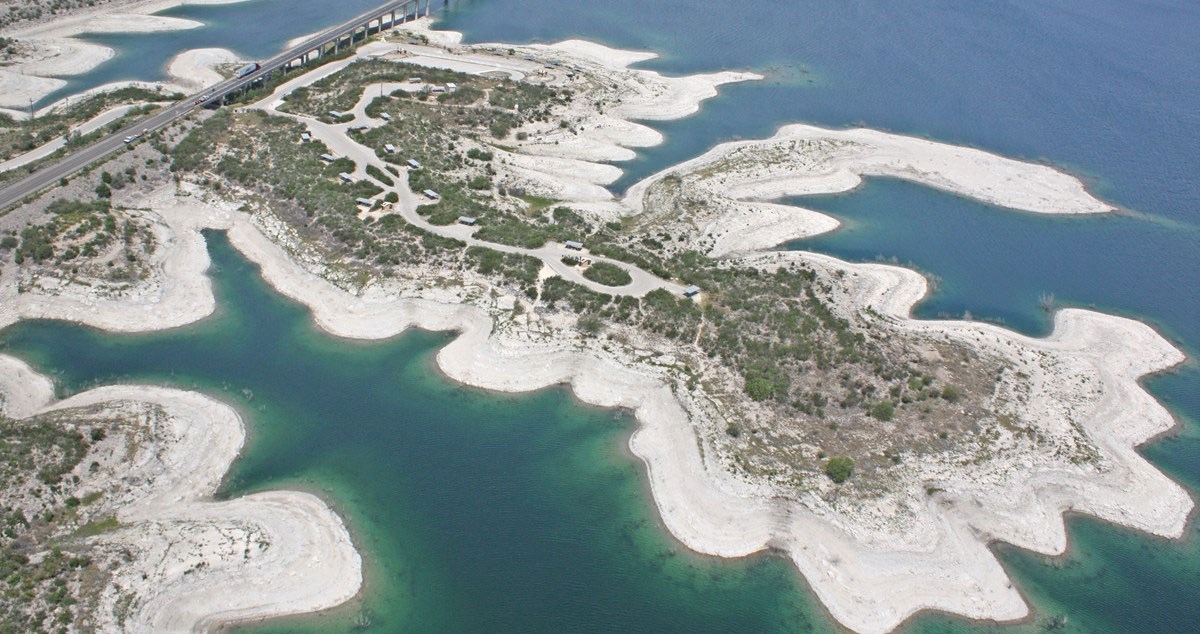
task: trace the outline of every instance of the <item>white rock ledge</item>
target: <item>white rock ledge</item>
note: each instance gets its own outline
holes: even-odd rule
[[[4,415],[21,418],[52,411],[98,406],[117,418],[129,406],[157,406],[165,412],[161,427],[138,434],[140,447],[112,482],[95,482],[85,473],[83,486],[116,497],[116,516],[121,528],[91,539],[120,548],[133,556],[113,572],[113,581],[103,592],[96,620],[99,629],[132,632],[176,632],[209,631],[227,623],[306,613],[337,606],[354,597],[362,584],[361,561],[340,518],[315,495],[292,491],[266,491],[226,501],[212,500],[222,478],[239,453],[246,435],[242,421],[233,409],[201,394],[150,386],[104,386],[53,404],[51,383],[18,360],[0,354],[0,392]],[[114,622],[118,600],[124,592],[135,596],[123,623]]]
[[[389,338],[411,328],[462,333],[436,355],[442,370],[454,380],[492,390],[522,392],[567,382],[587,404],[633,409],[641,425],[629,442],[634,453],[646,462],[655,502],[669,531],[690,548],[711,555],[744,556],[772,546],[786,551],[836,619],[858,632],[887,632],[919,610],[939,609],[978,619],[1010,620],[1023,617],[1028,609],[987,546],[997,539],[1042,553],[1062,553],[1066,546],[1062,513],[1071,509],[1162,536],[1180,537],[1193,504],[1188,494],[1135,453],[1134,446],[1172,427],[1173,417],[1137,384],[1138,377],[1180,363],[1184,356],[1150,328],[1135,321],[1082,310],[1060,311],[1052,337],[1032,339],[992,325],[969,322],[911,320],[908,310],[927,290],[924,278],[908,269],[870,264],[849,264],[814,254],[770,254],[760,258],[801,258],[819,269],[846,269],[847,297],[859,310],[869,305],[908,331],[936,332],[1008,355],[1014,346],[1058,356],[1066,364],[1093,372],[1103,383],[1103,397],[1091,406],[1088,430],[1114,467],[1098,473],[1079,469],[1033,470],[997,490],[946,475],[942,493],[928,499],[928,523],[917,540],[864,533],[838,516],[821,512],[732,478],[702,454],[689,413],[696,406],[660,377],[577,351],[570,343],[523,348],[492,335],[492,318],[475,306],[373,294],[354,297],[302,268],[241,213],[194,205],[161,209],[163,219],[171,229],[160,294],[133,302],[95,302],[85,305],[65,297],[2,296],[0,325],[33,316],[69,319],[101,328],[153,330],[188,323],[210,313],[214,303],[204,270],[208,263],[199,227],[226,229],[233,246],[262,268],[263,277],[281,293],[310,307],[319,326],[337,336],[365,339]],[[207,624],[241,614],[229,607],[201,617],[208,599],[168,598],[171,586],[164,586],[161,602]],[[158,388],[112,388],[124,398],[166,398]],[[210,402],[208,412],[231,421],[232,412]],[[89,398],[115,398],[107,387]],[[237,451],[221,454],[221,470]]]

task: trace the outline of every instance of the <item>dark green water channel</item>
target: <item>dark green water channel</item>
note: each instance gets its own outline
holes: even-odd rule
[[[199,390],[240,408],[248,422],[251,439],[221,495],[236,496],[262,489],[300,487],[322,494],[345,518],[364,557],[368,581],[363,600],[327,615],[270,625],[266,631],[349,631],[360,612],[367,611],[376,631],[798,631],[827,625],[827,618],[804,592],[788,561],[768,556],[732,562],[692,555],[672,540],[660,526],[640,464],[625,448],[635,422],[625,413],[585,407],[564,388],[517,396],[496,395],[462,387],[440,376],[433,355],[451,336],[417,331],[376,344],[339,340],[316,329],[307,310],[273,293],[253,266],[232,249],[223,234],[208,234],[219,310],[213,317],[184,328],[143,335],[114,335],[60,322],[25,322],[0,333],[4,353],[16,355],[54,377],[63,396],[112,382],[147,382]]]

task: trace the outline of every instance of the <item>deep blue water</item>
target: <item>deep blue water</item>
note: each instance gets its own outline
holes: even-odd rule
[[[805,199],[802,204],[832,213],[848,223],[842,232],[787,246],[818,250],[854,260],[891,259],[913,263],[939,279],[938,292],[919,308],[920,315],[969,313],[1033,333],[1045,333],[1049,317],[1037,306],[1039,294],[1053,291],[1060,305],[1091,306],[1148,320],[1194,357],[1200,349],[1200,34],[1200,2],[1179,0],[1042,2],[1011,0],[987,3],[856,0],[772,1],[738,4],[711,0],[657,1],[467,0],[450,8],[444,25],[466,32],[468,41],[544,41],[581,37],[662,54],[644,66],[675,74],[736,68],[763,71],[767,81],[728,87],[695,117],[655,125],[669,140],[632,161],[617,189],[726,140],[767,136],[782,124],[797,121],[837,127],[861,125],[954,142],[1055,165],[1081,176],[1094,193],[1129,210],[1118,216],[1102,218],[1048,218],[1000,210],[906,183],[875,179],[846,195]],[[1073,553],[1052,565],[1028,554],[999,549],[1041,614],[1067,614],[1078,631],[1195,631],[1200,559],[1193,534],[1184,543],[1167,543],[1085,520],[1071,520]],[[1200,374],[1194,361],[1174,373],[1146,383],[1185,423],[1178,435],[1145,448],[1146,456],[1193,489],[1200,485]],[[138,47],[139,53],[113,62],[131,73],[159,73],[173,46],[229,46],[231,41],[198,30],[169,36],[129,36],[114,44]],[[244,24],[243,11],[272,12],[283,0],[256,0],[252,4],[187,9],[172,13],[232,24],[221,36],[264,28],[264,23]],[[306,23],[300,14],[270,26],[277,44],[354,12],[370,3],[326,3],[304,0],[286,6],[328,8],[329,18]],[[918,620],[917,630],[962,629],[961,622],[930,617]],[[160,60],[143,53],[151,41]]]
[[[116,55],[87,74],[64,78],[68,84],[34,104],[39,108],[69,95],[114,82],[130,80],[156,81],[168,79],[167,68],[169,61],[181,51],[197,48],[228,48],[244,59],[263,59],[278,53],[290,39],[313,32],[351,18],[379,4],[381,0],[340,0],[333,2],[322,0],[251,0],[241,3],[226,5],[186,5],[165,11],[158,15],[196,20],[204,25],[193,29],[159,33],[119,33],[86,35],[82,38],[115,49]]]

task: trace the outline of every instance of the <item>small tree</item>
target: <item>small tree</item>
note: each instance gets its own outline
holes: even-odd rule
[[[578,322],[578,325],[582,333],[593,336],[600,332],[604,325],[600,319],[591,315],[587,315],[580,318]]]
[[[941,395],[943,399],[952,403],[960,400],[962,393],[961,389],[952,385],[948,385],[943,388]]]
[[[875,418],[882,421],[891,421],[894,415],[894,404],[890,401],[880,401],[872,406],[870,410],[870,415]]]
[[[839,484],[844,482],[852,476],[854,468],[854,461],[848,457],[840,456],[832,458],[826,462],[824,470],[827,476],[834,482]]]
[[[771,397],[774,392],[774,385],[768,380],[761,377],[755,377],[746,381],[745,387],[745,391],[750,398],[755,401],[762,401]]]

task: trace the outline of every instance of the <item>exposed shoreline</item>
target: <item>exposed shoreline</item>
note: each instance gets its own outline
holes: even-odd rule
[[[579,399],[595,406],[629,408],[641,423],[629,441],[632,451],[647,464],[653,498],[669,531],[692,550],[711,555],[739,557],[755,553],[772,544],[789,552],[794,561],[812,556],[800,545],[785,547],[770,527],[777,512],[771,503],[737,481],[711,481],[722,467],[707,463],[697,450],[688,413],[662,378],[632,370],[566,346],[544,349],[514,348],[492,341],[492,317],[475,307],[417,299],[351,297],[298,265],[245,216],[231,210],[195,224],[228,231],[232,245],[262,268],[263,277],[279,292],[310,307],[317,325],[332,334],[348,338],[379,339],[394,336],[411,327],[461,333],[437,354],[438,365],[447,376],[465,384],[502,392],[522,392],[568,382]],[[1041,496],[1019,502],[1038,510],[1047,538],[1022,531],[1006,534],[997,531],[974,552],[975,567],[988,561],[995,591],[1007,586],[1007,578],[986,545],[998,540],[1046,554],[1062,554],[1067,546],[1060,512],[1073,510],[1173,539],[1181,535],[1192,506],[1187,494],[1139,459],[1155,476],[1153,484],[1176,488],[1182,517],[1171,511],[1159,521],[1143,521],[1109,507],[1079,510],[1075,501],[1049,502]],[[947,600],[927,601],[869,623],[847,614],[843,598],[824,589],[819,570],[800,565],[813,590],[837,619],[859,631],[888,631],[920,609],[942,609],[975,618],[1005,620],[1020,619],[1028,612],[1019,594],[1002,592],[984,609],[969,609],[956,601],[964,595],[946,591],[946,579],[934,579],[929,586]],[[988,331],[1049,346],[1092,347],[1095,338],[1072,338],[1078,323],[1111,326],[1092,337],[1107,339],[1133,337],[1138,343],[1158,336],[1139,322],[1069,308],[1057,315],[1054,336],[1045,340],[1015,336],[999,327],[965,322],[937,322],[951,328]],[[862,274],[881,273],[888,284],[896,275],[914,282],[877,295],[878,288],[867,289],[871,304],[896,314],[925,293],[924,279],[909,270],[879,265],[840,265],[836,266]],[[215,304],[198,311],[191,302],[174,299],[166,306],[154,303],[155,313],[167,318],[153,324],[114,315],[116,322],[76,313],[71,320],[107,329],[119,323],[149,330],[189,323],[207,315]],[[832,550],[868,557],[849,537],[813,518],[796,527],[795,535],[822,535],[821,543],[838,545]],[[201,243],[199,251],[190,251],[180,286],[211,291],[203,272],[208,259]],[[1147,362],[1130,377],[1168,369],[1184,358],[1166,345],[1159,360]],[[961,570],[968,562],[938,562],[937,570]],[[1173,429],[1177,421],[1166,414],[1166,424],[1152,429],[1156,435]],[[895,593],[879,588],[878,597],[895,598]],[[194,215],[197,209],[179,210],[175,216]],[[1158,500],[1161,494],[1141,495],[1144,500]],[[913,322],[914,328],[930,327],[928,322]],[[903,582],[912,588],[911,569]],[[1131,437],[1130,448],[1144,441]],[[885,588],[900,581],[882,581]]]
[[[109,493],[120,529],[91,538],[101,548],[130,553],[100,597],[104,609],[95,615],[101,628],[140,632],[181,632],[212,628],[225,623],[314,611],[340,605],[354,596],[362,582],[361,561],[340,518],[316,495],[293,491],[270,491],[217,502],[212,496],[243,445],[245,430],[241,417],[231,408],[199,393],[151,386],[129,385],[99,387],[55,402],[50,381],[13,357],[0,355],[0,369],[21,379],[0,386],[5,414],[16,419],[53,411],[100,407],[118,417],[128,410],[132,420],[141,420],[146,407],[161,408],[163,417],[150,417],[137,432],[140,448],[113,474],[80,470],[79,496],[94,490]],[[135,597],[124,622],[118,626],[115,607],[130,590]],[[279,578],[307,579],[309,583],[276,583]]]
[[[717,203],[714,210],[702,218],[692,244],[714,257],[756,253],[789,241],[816,236],[837,229],[841,222],[828,215],[796,205],[783,205],[772,201],[787,197],[850,192],[862,184],[865,177],[888,177],[901,179],[1012,210],[1050,215],[1089,215],[1115,212],[1117,208],[1093,197],[1078,178],[1045,165],[1014,160],[981,150],[864,128],[830,129],[804,124],[788,124],[766,139],[722,143],[697,158],[665,169],[629,187],[623,201],[632,213],[642,213],[646,192],[664,178],[722,167],[715,175],[698,179],[693,185]]]
[[[1170,539],[1181,536],[1195,507],[1187,493],[1138,454],[1136,447],[1174,428],[1178,421],[1140,386],[1141,377],[1181,364],[1184,355],[1146,324],[1077,308],[1058,311],[1049,337],[1032,338],[986,323],[912,319],[912,308],[928,291],[928,282],[917,272],[893,266],[849,263],[811,252],[757,253],[799,232],[832,227],[813,212],[752,201],[791,194],[837,191],[856,185],[860,174],[885,173],[988,201],[1040,213],[1103,213],[1112,209],[1089,195],[1078,180],[1047,167],[1014,161],[985,152],[866,130],[825,130],[811,126],[786,126],[772,139],[727,144],[633,186],[624,201],[596,197],[587,201],[594,210],[623,216],[641,212],[642,195],[667,174],[686,174],[746,148],[754,152],[750,162],[720,173],[711,192],[729,201],[691,236],[715,255],[747,254],[739,263],[766,269],[802,261],[838,286],[840,311],[877,313],[880,327],[950,339],[997,354],[1029,372],[1040,391],[1028,406],[1058,421],[1062,398],[1088,408],[1088,431],[1106,453],[1107,471],[1047,462],[1020,464],[1001,474],[963,474],[947,465],[931,465],[923,477],[941,490],[925,497],[911,524],[892,530],[870,514],[849,522],[845,512],[732,477],[709,449],[704,434],[713,406],[686,390],[664,372],[566,337],[535,340],[496,326],[510,298],[468,300],[448,289],[426,291],[370,285],[355,296],[319,276],[319,263],[306,256],[281,223],[237,211],[233,204],[201,200],[202,190],[160,191],[139,201],[160,219],[161,276],[132,297],[98,298],[84,292],[50,297],[16,294],[11,274],[0,288],[0,328],[25,318],[61,318],[115,331],[153,330],[191,323],[215,310],[201,228],[221,229],[278,292],[308,307],[319,327],[338,337],[381,340],[413,327],[459,334],[437,353],[438,366],[451,380],[494,391],[521,392],[567,383],[580,400],[596,406],[629,408],[640,422],[628,446],[646,465],[653,498],[667,529],[691,550],[734,558],[773,548],[786,551],[834,619],[859,632],[887,632],[922,610],[943,610],[975,619],[1009,621],[1026,617],[1029,609],[988,546],[998,540],[1044,554],[1061,554],[1068,546],[1063,513],[1080,512]],[[521,146],[531,154],[591,161],[654,140],[632,118],[656,112],[685,117],[724,80],[749,75],[676,79],[625,68],[646,55],[575,43],[525,48],[578,57],[628,84],[629,105],[617,114],[593,115],[573,145],[557,145],[553,130]],[[760,161],[782,143],[805,145],[786,160]],[[555,179],[553,163],[539,165],[541,176]],[[1083,376],[1096,390],[1075,385]],[[1043,371],[1045,357],[1058,372]],[[829,150],[812,152],[814,142]]]
[[[191,4],[232,4],[245,0],[139,0],[134,2],[114,3],[30,25],[9,29],[0,34],[13,38],[30,48],[25,59],[0,70],[0,112],[18,119],[29,118],[28,106],[65,86],[67,82],[63,78],[87,73],[116,55],[112,48],[81,40],[78,35],[95,33],[144,33],[186,30],[202,26],[201,22],[155,15],[173,7]],[[205,59],[214,49],[197,49],[181,52],[169,65],[171,80],[158,82],[134,81],[116,82],[67,96],[37,110],[36,115],[40,116],[93,94],[134,86],[187,92],[201,89],[215,83],[212,65],[236,60],[233,54],[221,55],[219,59]]]

